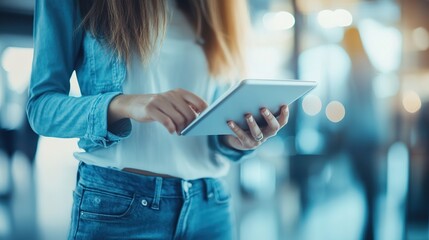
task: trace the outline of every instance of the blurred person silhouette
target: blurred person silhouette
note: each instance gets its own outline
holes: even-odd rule
[[[21,65],[19,61],[32,59],[22,59],[13,54],[11,55],[6,54],[7,47],[14,47],[7,44],[1,44],[4,48],[0,49],[0,55],[4,63],[0,67],[0,155],[2,163],[0,172],[0,239],[37,239],[36,235],[36,212],[35,193],[34,168],[33,168],[38,141],[38,135],[30,128],[26,114],[25,108],[28,98],[28,94],[29,74],[31,70],[29,65]],[[11,72],[6,72],[4,66],[9,64],[14,64],[19,66],[18,70],[13,70],[24,74],[15,75]],[[0,43],[4,43],[2,37],[0,37]],[[29,169],[24,166],[30,165]],[[27,160],[29,164],[22,161]],[[29,73],[27,77],[25,73]]]
[[[411,156],[416,159],[410,162],[410,174],[407,204],[407,224],[420,226],[425,225],[429,227],[429,190],[427,186],[429,186],[429,108],[429,102],[422,102],[422,106],[418,114],[416,129],[416,142],[415,147],[411,148]]]
[[[280,107],[280,114],[277,118],[265,107],[260,111],[268,125],[259,128],[251,115],[243,116],[248,123],[250,131],[245,131],[232,121],[226,123],[236,135],[187,137],[177,136],[214,98],[221,85],[219,79],[237,79],[243,71],[243,33],[248,21],[246,0],[234,0],[199,1],[193,0],[147,0],[143,1],[89,0],[74,1],[36,0],[35,12],[34,59],[27,112],[33,129],[42,135],[65,138],[80,137],[79,146],[84,152],[75,153],[75,157],[80,161],[74,198],[69,239],[135,238],[144,239],[232,239],[234,230],[230,212],[230,194],[220,178],[227,174],[231,161],[239,161],[274,135],[287,123],[288,109],[286,105]],[[69,97],[71,74],[75,69],[82,97]]]
[[[377,126],[377,115],[375,111],[375,99],[372,82],[377,72],[371,63],[368,55],[365,50],[359,31],[356,27],[352,27],[345,30],[344,37],[342,43],[344,48],[349,55],[351,62],[351,66],[348,84],[348,97],[346,105],[347,113],[345,120],[345,145],[350,157],[352,169],[355,175],[362,185],[365,198],[366,210],[366,217],[363,230],[364,235],[364,239],[374,239],[374,233],[375,201],[378,193],[377,184],[377,160],[376,156],[379,145],[379,136]]]
[[[25,104],[28,98],[27,91],[23,91],[23,93],[16,92],[8,86],[8,82],[5,78],[0,78],[1,83],[1,94],[2,98],[0,101],[0,151],[3,151],[7,161],[7,169],[2,169],[6,176],[2,176],[2,180],[5,180],[4,189],[0,189],[0,198],[8,199],[12,196],[13,190],[12,160],[16,152],[20,152],[29,160],[31,165],[34,165],[35,155],[37,150],[38,140],[38,136],[30,127],[25,111]],[[14,108],[19,107],[19,110]]]
[[[6,169],[2,169],[3,176],[0,176],[0,199],[7,199],[11,196],[12,188],[11,161],[14,151],[14,143],[15,130],[10,129],[5,126],[6,118],[5,120],[6,113],[7,101],[9,92],[4,72],[0,70],[0,153],[4,154],[0,156],[6,157],[7,165]]]
[[[0,149],[4,154],[8,162],[7,169],[3,169],[2,172],[6,174],[5,175],[1,177],[1,181],[6,181],[1,184],[0,195],[0,199],[9,199],[11,196],[13,189],[13,183],[11,169],[11,161],[13,156],[14,150],[14,144],[13,144],[15,136],[15,130],[6,129],[4,128],[0,128]]]
[[[7,161],[7,165],[6,169],[1,170],[5,175],[1,177],[1,181],[5,181],[1,184],[0,195],[0,199],[9,199],[11,196],[13,191],[13,187],[12,172],[11,163],[15,150],[15,143],[14,145],[15,140],[16,130],[4,128],[0,125],[0,151],[2,151]]]

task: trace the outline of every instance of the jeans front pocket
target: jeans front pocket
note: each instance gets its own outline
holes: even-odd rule
[[[80,205],[80,219],[86,220],[103,221],[111,221],[123,219],[127,218],[130,215],[135,197],[133,196],[128,196],[112,192],[96,189],[91,189],[85,188],[83,191],[82,197]]]

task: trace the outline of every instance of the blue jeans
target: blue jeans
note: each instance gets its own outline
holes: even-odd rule
[[[224,240],[233,239],[234,235],[231,217],[231,210],[229,202],[230,194],[221,180],[208,178],[188,181],[176,178],[170,178],[152,177],[104,168],[80,163],[76,188],[73,195],[74,199],[72,211],[71,228],[69,234],[69,239],[220,239]]]

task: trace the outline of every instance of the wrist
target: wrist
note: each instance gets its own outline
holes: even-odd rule
[[[126,110],[126,106],[125,101],[126,103],[127,96],[122,94],[113,98],[109,105],[108,110],[108,123],[110,124],[118,121],[125,118],[129,118]]]

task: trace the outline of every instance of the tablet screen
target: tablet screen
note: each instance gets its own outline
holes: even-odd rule
[[[280,107],[286,104],[290,104],[307,93],[315,87],[318,83],[311,81],[289,80],[270,80],[248,79],[242,81],[226,92],[212,104],[181,132],[181,135],[189,136],[206,135],[220,135],[233,134],[226,121],[232,120],[238,124],[242,128],[247,129],[247,125],[244,116],[250,112],[261,126],[265,125],[265,121],[260,114],[260,110],[263,106],[267,108],[276,116],[278,116]]]

